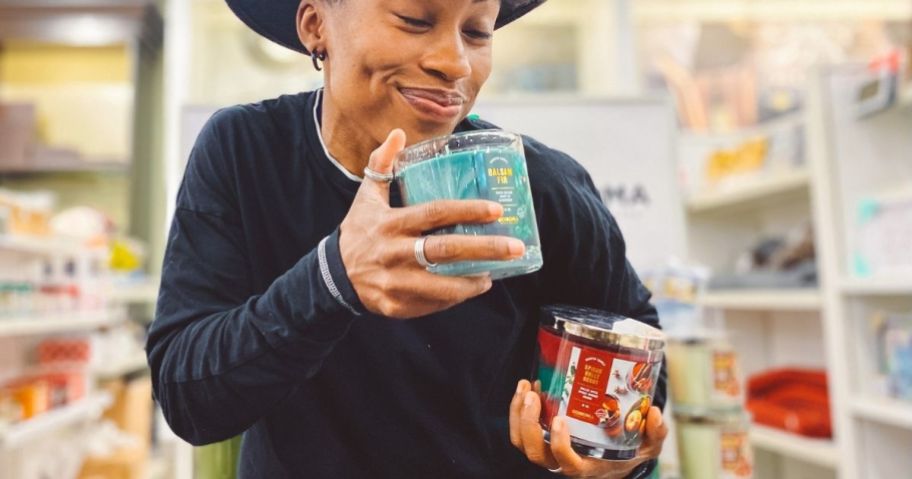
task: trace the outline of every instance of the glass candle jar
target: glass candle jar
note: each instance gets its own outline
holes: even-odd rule
[[[437,265],[427,268],[434,273],[452,276],[463,276],[489,273],[494,280],[534,272],[543,265],[539,236],[521,137],[516,134],[498,130],[478,130],[431,139],[414,145],[400,152],[394,173],[405,205],[414,205],[437,200],[451,200],[482,199],[501,203],[504,215],[495,222],[487,224],[460,224],[436,230],[433,234],[457,234],[479,236],[501,235],[519,239],[525,243],[525,254],[520,258],[508,261],[468,261]]]
[[[749,417],[743,412],[726,412],[719,411],[712,413],[688,414],[675,412],[675,422],[682,476],[687,478],[724,479],[750,479],[753,475],[753,457],[748,435]]]
[[[743,403],[743,390],[740,379],[737,354],[724,338],[706,335],[699,337],[669,339],[667,350],[667,367],[670,391],[677,411],[722,410],[739,410]]]
[[[573,449],[583,456],[614,460],[629,460],[635,458],[645,432],[647,414],[650,408],[659,377],[665,342],[661,331],[638,321],[598,310],[566,306],[543,307],[538,336],[538,361],[535,376],[541,383],[542,405],[541,424],[545,431],[545,441],[550,441],[549,429],[555,415],[565,416]]]

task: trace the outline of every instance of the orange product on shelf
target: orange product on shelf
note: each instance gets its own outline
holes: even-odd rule
[[[71,363],[86,363],[90,360],[91,354],[91,344],[87,338],[68,339],[44,339],[38,346],[38,359],[40,364],[45,365],[62,362]]]
[[[824,371],[786,368],[764,372],[754,375],[748,380],[748,397],[746,407],[752,413],[754,422],[809,437],[826,438],[832,437],[832,428],[826,375]]]
[[[37,415],[45,412],[50,408],[49,397],[49,386],[47,382],[34,380],[17,384],[13,386],[13,398],[18,402],[22,409],[22,419],[29,419]]]

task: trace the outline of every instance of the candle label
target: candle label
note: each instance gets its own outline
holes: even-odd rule
[[[500,234],[518,238],[529,244],[536,242],[538,237],[535,223],[533,206],[524,159],[514,151],[503,149],[491,149],[483,152],[478,152],[476,161],[478,165],[483,165],[483,171],[478,173],[478,186],[482,197],[500,203],[503,208],[503,214],[494,225],[490,225],[493,234]]]
[[[732,350],[714,350],[712,353],[712,372],[713,376],[712,380],[713,388],[712,392],[713,396],[716,400],[730,400],[740,398],[741,393],[737,363],[737,355]]]
[[[661,362],[646,362],[631,360],[636,358],[614,352],[568,342],[561,350],[557,359],[559,373],[552,374],[543,386],[542,426],[549,427],[555,415],[565,416],[572,438],[614,452],[613,459],[628,459],[633,458],[645,432],[646,420],[661,367]],[[548,334],[540,332],[539,341],[542,356],[550,356],[554,341]]]
[[[752,477],[752,453],[746,432],[742,431],[722,431],[720,434],[720,472],[722,470],[721,479],[746,479]]]

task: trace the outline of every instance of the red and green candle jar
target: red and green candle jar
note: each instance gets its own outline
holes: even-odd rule
[[[494,280],[533,272],[541,268],[543,262],[537,225],[522,140],[519,135],[501,130],[478,130],[431,139],[406,148],[399,154],[395,169],[395,176],[405,205],[415,205],[437,200],[455,200],[482,199],[501,203],[504,213],[497,221],[487,224],[462,224],[435,230],[431,234],[457,234],[477,236],[508,236],[523,240],[526,253],[520,258],[508,261],[469,261],[435,265],[427,269],[434,273],[452,276],[490,274]]]
[[[599,310],[569,306],[543,307],[538,336],[538,354],[535,379],[541,381],[542,407],[541,424],[545,431],[546,442],[550,440],[549,429],[555,415],[565,416],[573,449],[583,456],[612,460],[629,460],[635,458],[645,432],[646,416],[652,402],[659,376],[665,345],[664,336],[660,330],[635,320]]]

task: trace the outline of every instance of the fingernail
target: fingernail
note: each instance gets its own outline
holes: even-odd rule
[[[488,205],[489,213],[493,216],[495,216],[500,217],[503,213],[503,209],[501,205],[497,203],[492,203]]]
[[[509,239],[508,242],[508,250],[511,256],[519,256],[523,254],[525,247],[524,243],[522,241],[515,239]]]
[[[517,395],[521,393],[523,388],[523,384],[522,381],[520,381],[517,386],[515,394],[517,394]]]
[[[531,393],[527,393],[524,399],[524,407],[529,407],[533,404],[534,397]]]

